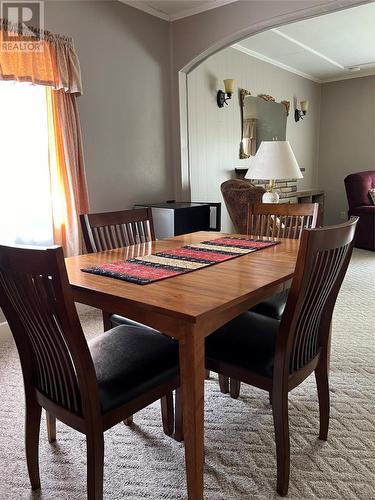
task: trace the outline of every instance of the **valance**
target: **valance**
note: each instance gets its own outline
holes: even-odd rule
[[[55,90],[63,90],[67,93],[82,94],[81,72],[78,57],[74,48],[73,41],[70,37],[54,34],[46,30],[31,29],[35,34],[40,35],[39,50],[25,51],[19,48],[23,40],[21,35],[17,36],[17,42],[6,41],[5,33],[19,33],[19,26],[11,23],[5,19],[0,19],[0,80],[6,80],[32,83],[51,87]],[[29,41],[30,37],[23,39]]]

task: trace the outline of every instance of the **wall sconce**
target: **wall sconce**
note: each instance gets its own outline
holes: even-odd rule
[[[233,79],[226,79],[225,78],[224,83],[225,92],[224,93],[221,89],[217,93],[217,103],[219,108],[222,108],[224,105],[224,103],[228,105],[227,100],[230,99],[234,91],[235,84],[235,80]]]
[[[295,109],[295,122],[299,122],[298,121],[303,119],[303,118],[307,113],[309,106],[309,101],[307,100],[303,101],[300,101],[300,105],[301,109]]]

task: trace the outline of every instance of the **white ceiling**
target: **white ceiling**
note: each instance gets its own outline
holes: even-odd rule
[[[248,54],[318,82],[325,82],[375,74],[375,2],[294,23],[252,36],[238,43],[234,47]],[[360,70],[349,70],[354,67]]]
[[[238,0],[119,0],[122,2],[160,18],[168,21],[172,21],[186,17],[219,7],[226,4],[231,3]]]

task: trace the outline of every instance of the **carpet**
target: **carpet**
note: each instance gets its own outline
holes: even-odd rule
[[[356,248],[338,300],[334,316],[330,382],[331,388],[331,417],[328,442],[318,441],[318,407],[315,383],[313,376],[289,394],[291,448],[291,477],[288,498],[295,499],[375,499],[374,471],[375,467],[375,331],[374,327],[375,295],[375,255]],[[205,500],[240,500],[281,498],[275,493],[276,467],[272,415],[267,393],[242,384],[240,399],[234,400],[219,392],[216,376],[206,382],[205,429]],[[19,363],[13,339],[0,339],[0,500],[82,500],[86,498],[86,450],[84,436],[57,422],[57,442],[51,445],[47,441],[44,415],[42,422],[40,446],[41,491],[31,493],[24,455],[23,432],[23,389]],[[183,445],[163,435],[158,402],[135,415],[133,427],[118,425],[105,433],[104,499],[109,500],[127,499],[132,500],[181,500],[186,498],[184,455]],[[101,314],[94,309],[80,307],[80,315],[85,332],[89,336],[101,332]]]

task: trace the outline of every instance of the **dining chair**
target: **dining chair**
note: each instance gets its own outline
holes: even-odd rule
[[[82,231],[87,252],[91,253],[103,251],[145,243],[155,240],[155,235],[151,208],[141,208],[112,212],[107,212],[91,214],[81,214],[80,219]],[[113,312],[102,311],[104,331],[118,325],[123,324],[139,326],[140,324],[122,316],[111,313]]]
[[[319,203],[272,204],[255,203],[249,205],[248,209],[247,226],[247,234],[257,238],[263,237],[300,239],[304,229],[315,228],[319,221]],[[288,295],[289,289],[285,289],[261,302],[256,305],[250,310],[259,314],[280,320],[284,311]],[[230,393],[231,397],[238,398],[240,393],[240,382],[233,378],[229,379],[220,374],[219,380],[220,388],[223,393]]]
[[[81,214],[80,216],[83,235],[86,248],[89,253],[98,252],[137,244],[155,240],[155,235],[151,208],[139,208],[112,212],[106,212],[91,214]]]
[[[276,444],[277,466],[277,492],[281,495],[286,495],[288,490],[290,462],[290,450],[288,416],[288,392],[298,386],[314,371],[318,393],[320,420],[319,440],[327,440],[330,407],[328,382],[332,315],[336,300],[351,257],[356,226],[358,218],[353,218],[342,225],[313,229],[303,230],[294,274],[284,313],[280,322],[276,319],[248,311],[240,315],[206,338],[206,368],[213,371],[265,390],[272,394],[272,405]],[[176,414],[180,415],[181,409],[176,407]],[[179,416],[178,425],[182,425]]]
[[[99,335],[87,342],[84,336],[72,296],[61,247],[42,249],[0,246],[0,305],[10,326],[19,354],[23,376],[26,405],[25,441],[27,466],[32,489],[40,489],[38,454],[39,434],[42,407],[47,411],[47,421],[50,441],[55,439],[55,418],[86,435],[87,451],[87,496],[89,500],[102,500],[103,490],[104,432],[129,416],[161,398],[164,430],[169,436],[173,431],[173,401],[172,392],[179,385],[178,346],[177,342],[145,326],[120,326]]]

